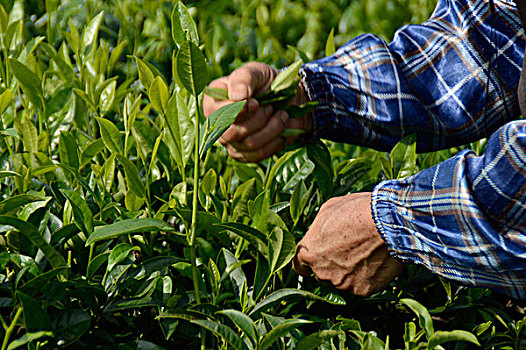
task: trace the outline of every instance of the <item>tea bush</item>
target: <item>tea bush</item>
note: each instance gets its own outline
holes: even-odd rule
[[[384,291],[367,298],[358,298],[294,274],[290,262],[295,252],[295,243],[306,231],[321,204],[332,196],[370,189],[381,180],[405,176],[449,158],[458,148],[416,156],[414,138],[405,138],[389,154],[355,146],[317,142],[285,152],[259,164],[242,164],[231,160],[215,142],[243,107],[243,102],[228,105],[205,120],[201,107],[202,91],[213,77],[224,75],[248,60],[259,59],[281,68],[300,59],[315,59],[362,31],[372,31],[388,39],[397,26],[426,19],[434,1],[383,0],[235,1],[190,1],[183,3],[141,0],[0,1],[0,265],[0,311],[2,350],[22,348],[183,349],[311,349],[468,348],[480,343],[483,348],[524,348],[524,305],[485,289],[468,289],[440,279],[413,265]],[[291,73],[274,93],[282,93],[298,82]],[[480,154],[484,147],[483,141],[472,145]]]

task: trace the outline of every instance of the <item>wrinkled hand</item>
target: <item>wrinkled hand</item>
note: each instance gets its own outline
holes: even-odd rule
[[[313,272],[318,280],[331,282],[336,288],[349,291],[357,296],[367,296],[384,288],[402,271],[402,265],[391,257],[383,240],[377,231],[371,213],[371,193],[359,193],[346,196],[332,198],[323,205],[310,228],[304,237],[297,245],[297,253],[293,261],[294,269],[300,274],[306,276]]]
[[[290,137],[284,138],[279,136],[285,128],[302,129],[309,132],[311,128],[310,116],[299,118],[289,119],[289,115],[284,111],[273,111],[270,105],[261,106],[254,97],[267,91],[278,72],[266,64],[255,62],[251,62],[234,71],[230,76],[220,78],[211,82],[210,87],[228,89],[230,101],[218,101],[205,94],[203,102],[204,113],[207,117],[221,107],[234,101],[247,100],[247,104],[234,123],[221,137],[219,141],[226,147],[230,157],[242,162],[258,162],[280,151],[285,147],[285,143],[290,144],[298,137]],[[300,83],[298,92],[291,103],[298,104],[306,103],[306,98]]]

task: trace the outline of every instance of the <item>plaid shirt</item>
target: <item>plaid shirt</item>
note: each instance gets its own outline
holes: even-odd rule
[[[406,179],[385,181],[376,186],[372,196],[372,213],[378,230],[385,240],[392,255],[402,261],[422,264],[438,275],[469,285],[497,289],[517,298],[526,298],[526,121],[516,120],[520,115],[516,93],[525,47],[525,37],[515,5],[512,1],[495,0],[496,12],[492,15],[486,2],[478,0],[439,0],[431,19],[420,25],[410,25],[399,29],[390,45],[370,34],[360,36],[346,44],[333,55],[307,64],[302,69],[303,81],[309,98],[320,103],[314,114],[315,136],[388,150],[406,134],[417,133],[417,150],[423,152],[471,142],[490,135],[485,154],[479,158],[469,149],[434,167]]]

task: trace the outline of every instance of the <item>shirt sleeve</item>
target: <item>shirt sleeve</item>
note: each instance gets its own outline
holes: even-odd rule
[[[485,154],[477,158],[472,151],[467,150],[440,164],[401,181],[391,180],[380,183],[374,190],[372,197],[372,213],[377,228],[387,244],[392,255],[402,261],[422,264],[435,273],[467,285],[493,288],[519,299],[526,299],[526,119],[508,123],[497,131],[488,141]]]
[[[420,25],[409,25],[399,29],[390,44],[371,34],[359,36],[342,47],[334,55],[303,65],[302,80],[309,99],[320,102],[313,114],[315,137],[367,146],[382,150],[389,150],[406,134],[417,133],[417,151],[425,152],[468,143],[490,135],[499,127],[520,115],[516,92],[524,53],[525,39],[515,5],[512,1],[495,0],[496,14],[491,15],[486,1],[440,0],[431,19]]]

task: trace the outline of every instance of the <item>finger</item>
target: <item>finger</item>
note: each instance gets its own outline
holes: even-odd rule
[[[224,132],[220,140],[222,144],[234,143],[246,138],[260,129],[264,127],[267,123],[272,114],[272,107],[268,105],[258,109],[248,117],[241,117]]]
[[[271,82],[276,74],[275,70],[269,66],[265,64],[257,62],[250,62],[237,69],[229,76],[228,85],[229,97],[233,100],[243,100],[265,91],[270,87]]]
[[[267,123],[262,127],[255,129],[256,131],[250,134],[238,142],[236,142],[232,145],[239,151],[248,152],[257,150],[280,136],[281,132],[285,129],[289,118],[288,114],[284,111],[280,110],[270,117]]]
[[[259,162],[283,150],[285,146],[284,145],[284,141],[282,137],[278,137],[273,140],[267,144],[253,151],[240,151],[230,144],[226,145],[229,156],[234,159],[238,161],[246,163],[249,162]]]
[[[311,268],[305,260],[303,260],[303,259],[305,255],[308,251],[306,247],[300,244],[298,244],[297,248],[297,252],[292,261],[293,267],[297,274],[307,277],[311,275],[313,272]]]

